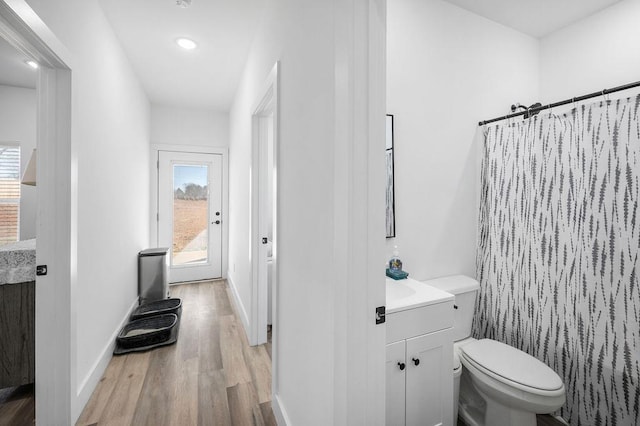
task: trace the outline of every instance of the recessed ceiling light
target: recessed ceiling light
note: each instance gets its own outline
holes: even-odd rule
[[[177,44],[184,49],[188,50],[192,50],[196,48],[198,44],[194,41],[190,39],[186,38],[178,38],[176,41]]]
[[[32,60],[26,60],[25,63],[29,66],[34,69],[38,69],[39,67],[38,63]]]

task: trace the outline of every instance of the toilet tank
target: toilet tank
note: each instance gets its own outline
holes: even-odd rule
[[[452,294],[455,296],[455,305],[453,335],[454,342],[467,338],[471,335],[471,328],[475,310],[477,293],[480,287],[478,282],[474,279],[463,275],[457,275],[429,280],[423,282],[425,283]]]

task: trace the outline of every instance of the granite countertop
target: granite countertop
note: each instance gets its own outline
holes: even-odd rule
[[[31,239],[9,244],[0,247],[0,285],[7,284],[13,284],[32,281],[35,281],[36,255],[36,239]]]

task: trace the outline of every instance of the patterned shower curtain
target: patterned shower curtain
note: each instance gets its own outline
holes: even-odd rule
[[[518,348],[543,361],[559,374],[565,384],[567,400],[559,414],[572,425],[640,425],[640,215],[640,126],[639,97],[583,105],[563,115],[538,115],[528,120],[489,127],[485,131],[482,153],[477,274],[481,287],[473,335],[498,340]]]

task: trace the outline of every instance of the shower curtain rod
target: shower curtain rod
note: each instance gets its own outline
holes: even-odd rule
[[[491,123],[523,115],[528,113],[530,114],[534,114],[543,110],[576,102],[620,91],[640,86],[640,81],[636,81],[628,84],[600,91],[577,97],[572,98],[538,107],[533,108],[523,111],[488,120],[478,122],[480,127],[481,126]]]

